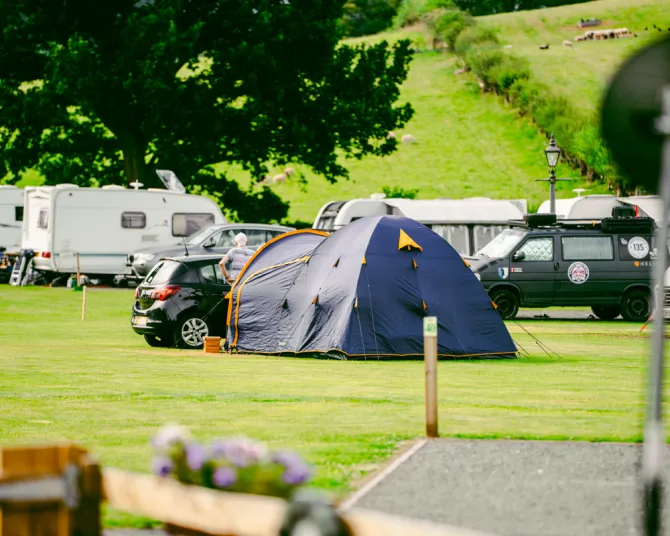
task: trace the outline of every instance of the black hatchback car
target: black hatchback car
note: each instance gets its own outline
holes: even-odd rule
[[[148,344],[155,347],[176,347],[194,349],[202,348],[206,336],[224,336],[226,328],[227,299],[225,297],[231,287],[224,279],[219,266],[221,255],[204,255],[161,259],[137,288],[132,313],[131,325],[134,331],[143,336]]]

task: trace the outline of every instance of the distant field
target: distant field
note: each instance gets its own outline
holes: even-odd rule
[[[654,39],[670,36],[670,2],[666,0],[601,0],[547,9],[503,14],[477,18],[479,22],[500,28],[503,43],[513,45],[509,52],[528,58],[535,78],[545,83],[555,91],[568,97],[571,103],[587,114],[597,114],[606,83],[620,64],[635,50]],[[562,40],[571,40],[588,30],[614,28],[625,27],[637,34],[637,38],[579,42],[573,42],[573,49],[562,47]],[[580,19],[598,18],[603,22],[600,26],[581,29],[576,26]],[[550,44],[549,50],[539,50],[540,44]],[[664,30],[660,32],[653,28],[654,24]]]
[[[291,203],[291,217],[312,221],[323,204],[329,201],[368,197],[386,185],[420,189],[419,198],[458,198],[478,196],[507,199],[526,198],[531,208],[536,209],[548,196],[548,184],[533,180],[548,175],[544,153],[546,139],[528,119],[521,118],[500,99],[481,94],[474,80],[467,75],[458,76],[453,74],[458,67],[453,57],[443,53],[423,52],[415,55],[408,80],[403,87],[402,100],[411,102],[416,111],[415,117],[397,136],[408,133],[416,136],[417,144],[401,145],[396,153],[386,158],[369,157],[360,161],[347,160],[345,164],[350,171],[350,180],[330,184],[322,178],[317,178],[299,166],[295,166],[308,182],[304,186],[297,177],[288,183],[272,186],[280,195]],[[558,183],[559,197],[571,197],[573,188],[586,187],[592,193],[602,193],[607,190],[596,184],[585,186],[585,180],[580,177],[570,182]],[[388,38],[416,37],[419,32],[409,30],[389,33]],[[571,168],[559,166],[559,177],[579,177]],[[248,185],[248,178],[240,169],[231,169],[230,174]],[[377,41],[386,36],[382,35],[366,40]]]
[[[105,465],[147,472],[150,455],[148,439],[163,423],[178,422],[189,426],[198,438],[244,434],[268,442],[273,447],[293,447],[316,467],[315,486],[340,494],[350,489],[362,475],[375,469],[396,450],[402,441],[423,435],[423,364],[419,361],[344,361],[246,356],[209,356],[204,353],[150,348],[128,326],[132,291],[90,290],[87,321],[80,321],[80,293],[62,289],[0,287],[0,408],[0,436],[4,445],[73,440],[92,450]],[[531,321],[507,324],[514,338],[531,356],[515,360],[443,361],[439,365],[440,432],[445,436],[485,438],[518,438],[638,441],[642,434],[647,341],[639,333],[640,326],[623,322]],[[105,518],[108,525],[142,525],[143,521],[113,512]],[[522,327],[561,356],[552,358],[544,354]]]

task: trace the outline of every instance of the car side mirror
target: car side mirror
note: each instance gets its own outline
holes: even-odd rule
[[[518,251],[514,253],[512,260],[515,261],[523,261],[525,258],[525,252],[521,251]]]
[[[215,246],[215,242],[213,238],[209,238],[206,242],[203,243],[202,247],[206,249],[207,249],[211,248]]]

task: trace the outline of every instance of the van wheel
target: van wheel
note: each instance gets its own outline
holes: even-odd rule
[[[650,292],[639,289],[629,291],[625,294],[622,300],[621,313],[624,319],[631,322],[644,322],[648,320],[651,315],[653,309]]]
[[[182,318],[176,323],[175,335],[175,345],[182,348],[189,349],[201,349],[204,345],[204,338],[209,335],[210,329],[206,321],[194,315],[190,315]]]
[[[516,295],[512,291],[504,289],[500,289],[492,292],[490,296],[491,301],[497,306],[497,310],[504,320],[515,319],[519,309],[519,301]]]
[[[592,306],[591,308],[594,315],[598,318],[602,320],[613,320],[619,316],[621,312],[619,306]]]
[[[144,334],[144,338],[148,345],[152,347],[168,347],[172,344],[168,337],[164,337],[160,338],[154,335]]]

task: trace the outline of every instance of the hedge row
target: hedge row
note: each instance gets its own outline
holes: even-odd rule
[[[600,136],[596,117],[587,117],[576,110],[566,98],[552,93],[549,87],[534,80],[527,60],[509,53],[502,47],[496,29],[478,24],[470,15],[455,8],[441,7],[422,14],[422,19],[427,25],[435,42],[440,42],[463,61],[465,68],[473,72],[479,80],[482,90],[499,94],[518,109],[520,114],[530,116],[543,133],[554,133],[563,151],[564,158],[590,180],[606,180],[612,188],[626,190],[625,180],[618,176]]]

